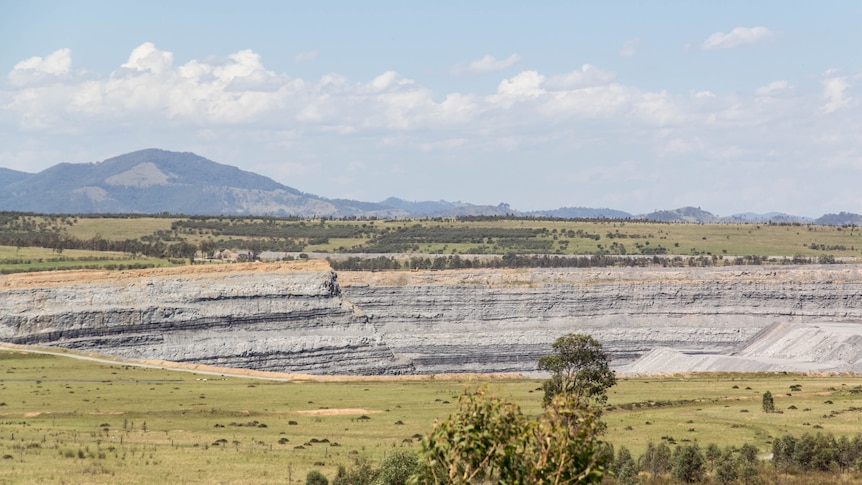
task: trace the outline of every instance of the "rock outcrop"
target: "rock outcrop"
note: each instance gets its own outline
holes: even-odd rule
[[[229,265],[199,269],[181,268],[119,273],[81,272],[8,276],[0,280],[0,340],[10,343],[55,346],[134,358],[163,360],[262,370],[319,374],[397,374],[413,372],[409,363],[398,362],[375,328],[342,297],[334,275],[325,263],[310,263],[305,265]]]
[[[656,269],[633,268],[433,271],[429,272],[343,272],[336,276],[323,261],[303,264],[240,264],[127,272],[67,272],[0,277],[0,340],[12,343],[56,346],[124,356],[288,372],[324,374],[384,374],[462,372],[531,372],[539,356],[548,352],[554,339],[568,332],[590,333],[605,344],[617,369],[644,372],[699,370],[860,370],[862,331],[862,269],[854,265]]]
[[[504,372],[533,370],[538,356],[547,353],[554,338],[569,332],[589,333],[601,341],[611,354],[616,368],[624,370],[653,349],[666,348],[683,355],[730,355],[745,347],[747,342],[773,323],[808,324],[823,322],[845,322],[846,327],[862,333],[862,268],[852,265],[788,267],[737,267],[668,269],[652,268],[492,270],[410,273],[342,273],[340,282],[345,295],[363,312],[399,358],[411,361],[419,373],[466,371]],[[652,358],[651,365],[636,367],[641,373],[687,369],[683,366]],[[851,370],[853,362],[839,359],[817,369]],[[804,358],[796,360],[795,370],[811,370],[812,364]],[[719,364],[710,370],[723,370]]]

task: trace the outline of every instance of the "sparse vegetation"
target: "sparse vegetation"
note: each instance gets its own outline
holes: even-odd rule
[[[330,258],[336,270],[373,270],[448,269],[481,267],[692,266],[835,263],[844,258],[861,258],[860,228],[793,224],[675,224],[629,220],[578,220],[487,217],[442,218],[414,220],[307,219],[270,217],[102,215],[46,215],[0,212],[0,271],[26,271],[78,267],[183,264],[195,257],[204,261],[228,249],[235,258],[255,258],[267,251],[278,252],[284,258],[294,259],[310,253],[344,254],[367,253],[359,256]],[[28,248],[40,248],[38,255],[28,254]]]
[[[0,418],[0,457],[5,466],[0,469],[0,480],[19,482],[156,483],[288,483],[304,483],[309,471],[317,470],[332,483],[341,465],[348,473],[358,457],[365,457],[374,472],[383,474],[383,464],[401,453],[418,454],[422,437],[431,433],[434,420],[451,416],[456,399],[468,387],[485,381],[491,393],[518,405],[526,418],[533,419],[542,413],[541,381],[526,379],[440,379],[301,382],[254,381],[228,376],[214,376],[91,362],[9,350],[0,354],[0,391],[4,404]],[[752,472],[766,483],[861,483],[855,466],[838,461],[827,471],[772,466],[763,456],[772,451],[775,440],[789,435],[800,441],[805,433],[842,448],[843,438],[853,445],[857,439],[862,383],[858,377],[769,374],[708,374],[631,379],[621,377],[609,393],[602,419],[608,426],[602,439],[615,446],[618,476],[605,482],[632,483],[632,464],[618,455],[624,445],[645,483],[677,483],[671,474],[675,447],[697,443],[704,456],[706,481],[736,476],[737,483],[753,483]],[[789,389],[792,384],[800,391],[773,395],[775,403],[784,413],[738,412],[759,405],[764,389]],[[754,465],[739,458],[756,448]],[[355,419],[363,415],[373,418],[366,424]],[[629,475],[618,474],[626,466]]]

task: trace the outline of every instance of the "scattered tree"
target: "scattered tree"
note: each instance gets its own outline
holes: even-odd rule
[[[720,485],[727,485],[736,481],[738,477],[738,473],[736,463],[733,458],[731,450],[728,449],[718,457],[716,461],[714,478],[716,483]]]
[[[420,462],[419,483],[463,485],[486,482],[505,484],[583,484],[600,482],[613,458],[606,444],[598,439],[604,428],[596,411],[578,406],[572,399],[562,396],[555,397],[537,420],[531,420],[524,416],[517,405],[486,394],[485,389],[462,395],[459,404],[459,411],[444,421],[435,423],[433,431],[424,439]]]
[[[316,470],[311,470],[313,471],[308,472],[306,479],[306,485],[329,485],[328,479],[320,472]]]
[[[773,396],[771,392],[767,390],[762,397],[762,405],[763,411],[767,413],[771,413],[775,412],[774,400]]]
[[[339,466],[336,475],[332,481],[332,485],[372,485],[377,478],[379,470],[374,469],[369,459],[364,456],[355,458],[353,467],[347,468],[343,466]]]
[[[675,450],[673,460],[672,475],[678,480],[685,483],[692,483],[701,481],[705,474],[704,457],[697,444],[678,446]]]
[[[632,457],[630,451],[623,445],[619,450],[613,465],[612,470],[616,477],[617,483],[621,485],[634,485],[639,483],[638,474],[638,468],[636,463]]]
[[[378,485],[405,485],[410,477],[417,472],[418,462],[417,455],[411,451],[403,450],[405,451],[398,451],[386,457],[382,463],[375,484]]]
[[[606,390],[616,384],[615,374],[609,367],[609,357],[602,349],[602,345],[591,336],[582,334],[569,334],[557,339],[553,344],[554,353],[539,358],[538,369],[551,373],[551,378],[543,384],[544,402],[547,406],[556,395],[562,394],[571,398],[577,406],[584,406],[594,402],[602,404],[606,401]]]
[[[657,445],[648,441],[646,450],[640,459],[640,469],[649,473],[655,478],[659,475],[666,473],[671,470],[671,450],[664,442]]]

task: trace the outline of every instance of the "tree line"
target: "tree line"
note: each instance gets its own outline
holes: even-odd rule
[[[705,267],[739,265],[755,265],[774,264],[781,265],[832,264],[836,263],[835,258],[826,256],[812,257],[776,258],[768,258],[757,256],[748,256],[729,258],[722,258],[717,256],[663,257],[657,255],[649,257],[606,255],[576,256],[544,255],[525,255],[511,253],[498,257],[488,257],[482,258],[457,255],[439,256],[415,256],[407,258],[398,258],[391,256],[334,258],[325,258],[336,271],[428,270],[444,270],[482,268],[490,269],[517,268],[582,268],[605,267]]]

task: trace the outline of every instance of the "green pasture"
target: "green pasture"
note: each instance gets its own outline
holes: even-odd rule
[[[454,254],[557,254],[561,255],[610,254],[620,255],[655,254],[727,257],[757,256],[766,257],[862,257],[862,229],[854,227],[764,224],[693,224],[628,221],[580,221],[576,220],[468,218],[397,220],[340,220],[221,217],[196,218],[139,216],[56,216],[23,214],[7,216],[0,225],[0,236],[19,238],[23,235],[52,233],[86,242],[97,237],[107,241],[144,240],[148,242],[161,241],[169,245],[182,241],[197,245],[206,240],[221,241],[219,249],[251,249],[247,247],[220,247],[227,245],[254,245],[259,250],[279,250],[279,244],[290,240],[293,250],[312,252],[352,252]],[[500,237],[491,237],[495,230],[535,231]],[[406,234],[417,227],[423,229],[417,234]]]
[[[118,363],[98,363],[58,356],[4,350],[0,358],[0,482],[29,483],[304,483],[306,472],[315,468],[332,478],[338,465],[350,465],[356,456],[367,456],[377,463],[395,449],[418,449],[417,437],[429,431],[435,419],[444,419],[456,409],[458,396],[466,389],[486,384],[492,393],[516,401],[528,415],[540,412],[540,380],[463,379],[379,380],[343,382],[282,382],[134,367]],[[624,379],[610,391],[606,438],[617,447],[626,445],[637,458],[648,441],[729,445],[754,444],[766,455],[771,436],[821,431],[841,435],[862,432],[860,378],[846,376],[760,375],[727,374]],[[761,408],[761,395],[767,389],[775,395],[776,414],[765,414]],[[791,391],[790,385],[801,385],[801,391]]]
[[[170,260],[157,258],[135,257],[119,252],[76,250],[64,250],[61,254],[47,248],[0,246],[0,272],[17,272],[80,269],[84,268],[88,269],[130,267],[142,265],[149,267],[155,267],[172,266]]]
[[[655,379],[649,378],[622,379],[619,385],[610,390],[610,403],[614,408],[606,413],[605,420],[608,425],[607,439],[616,446],[625,445],[637,456],[646,448],[647,442],[677,444],[696,442],[705,445],[716,442],[719,446],[753,444],[765,454],[770,452],[772,439],[783,435],[824,432],[838,436],[862,433],[862,378],[853,376],[810,376],[799,374],[696,374]],[[768,390],[774,395],[775,413],[765,413],[762,408],[762,395]],[[791,390],[792,385],[798,385],[800,390]]]
[[[405,252],[453,254],[468,254],[475,251],[500,254],[512,251],[529,253],[529,247],[507,246],[492,238],[474,243],[455,242],[446,239],[444,229],[546,229],[531,240],[547,242],[551,254],[594,254],[603,250],[616,254],[620,250],[610,248],[615,243],[625,246],[627,254],[638,254],[661,245],[671,255],[762,256],[819,256],[828,254],[837,257],[862,257],[862,229],[804,225],[733,224],[673,224],[621,221],[589,222],[581,221],[505,219],[489,220],[442,219],[438,220],[426,220],[370,221],[326,221],[323,227],[340,226],[360,226],[379,236],[383,231],[409,227],[417,224],[427,228],[440,230],[440,235],[435,239],[419,241]],[[303,250],[333,252],[348,250],[358,251],[372,246],[369,238],[331,238],[328,243],[309,245]],[[290,237],[291,225],[300,224],[295,221],[274,221],[274,225],[283,227],[284,237]],[[137,223],[138,219],[120,220],[113,221],[119,225]],[[170,219],[153,219],[158,222],[169,225]],[[200,237],[210,235],[206,230],[194,235]],[[317,225],[317,221],[309,220],[308,225]],[[256,222],[251,218],[245,222]]]
[[[99,236],[106,240],[115,240],[136,239],[153,234],[159,231],[170,231],[172,222],[178,219],[168,218],[145,217],[115,218],[79,216],[75,218],[73,223],[69,225],[67,231],[69,235],[85,240]]]

